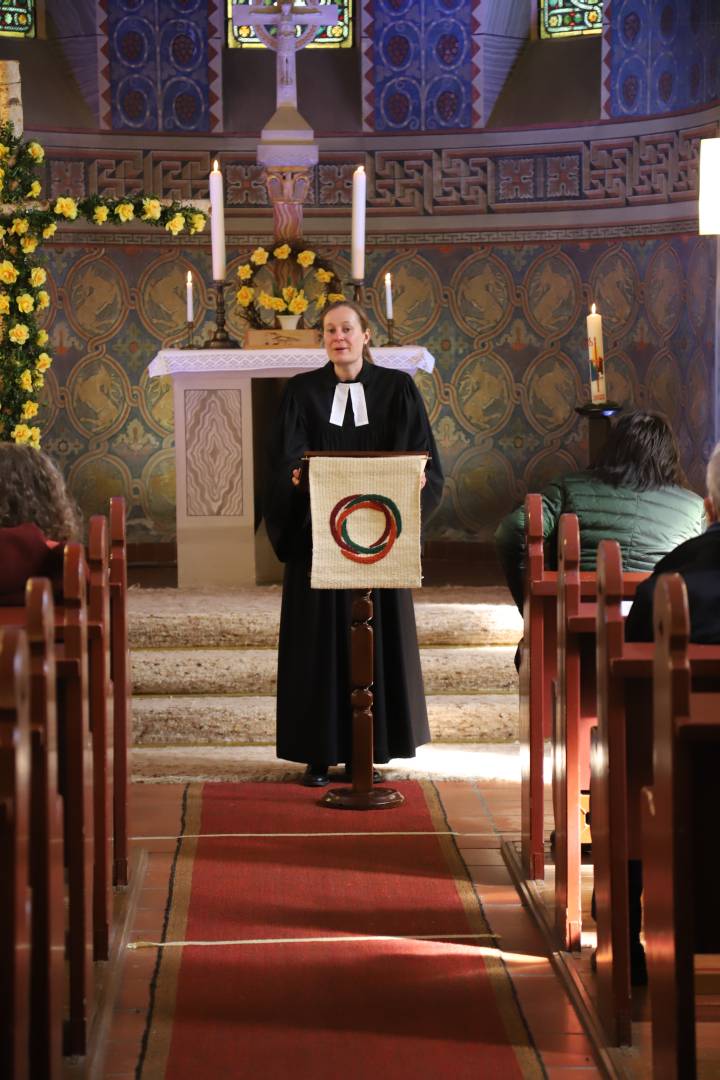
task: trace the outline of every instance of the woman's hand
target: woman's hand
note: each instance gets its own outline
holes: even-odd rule
[[[297,487],[300,485],[301,477],[301,468],[298,467],[292,470],[291,477],[291,481],[293,486]]]

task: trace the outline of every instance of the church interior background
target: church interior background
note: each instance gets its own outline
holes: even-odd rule
[[[621,403],[659,410],[672,420],[690,485],[702,491],[704,463],[716,438],[717,240],[697,233],[697,163],[700,138],[717,134],[720,90],[720,6],[716,0],[615,0],[606,4],[601,33],[555,41],[537,38],[535,3],[517,0],[347,0],[348,47],[305,50],[298,55],[299,107],[316,132],[321,154],[305,205],[305,238],[332,260],[344,281],[350,276],[349,240],[353,169],[364,163],[368,178],[366,299],[377,342],[385,338],[382,275],[394,274],[396,339],[425,346],[437,359],[434,372],[418,376],[447,476],[444,501],[428,533],[436,541],[488,540],[500,515],[549,477],[583,465],[587,430],[574,408],[589,396],[584,316],[595,300],[604,317],[608,395]],[[274,108],[274,58],[266,49],[228,48],[228,9],[224,0],[41,0],[0,5],[0,10],[34,11],[39,35],[31,40],[0,37],[0,58],[20,59],[26,133],[47,149],[41,172],[44,196],[152,192],[161,198],[207,199],[210,164],[217,157],[224,173],[229,277],[255,246],[272,240],[272,211],[255,156],[258,133]],[[44,448],[59,461],[85,513],[101,512],[113,493],[128,499],[130,543],[172,541],[175,529],[175,471],[171,379],[148,379],[146,368],[160,348],[185,342],[185,271],[195,272],[197,339],[208,337],[213,323],[209,231],[179,241],[141,226],[112,231],[78,223],[64,228],[43,248],[52,301],[43,318],[54,356],[40,417]],[[229,332],[242,339],[244,323],[231,303]]]

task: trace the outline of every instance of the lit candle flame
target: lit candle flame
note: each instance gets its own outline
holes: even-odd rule
[[[596,304],[594,303],[592,303],[591,308],[591,314],[594,315],[596,314]]]
[[[219,172],[219,164],[217,159],[215,159],[213,165],[213,171],[215,172]]]

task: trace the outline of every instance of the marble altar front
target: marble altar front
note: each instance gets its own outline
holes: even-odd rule
[[[328,359],[323,349],[278,349],[248,350],[175,349],[159,351],[148,368],[150,377],[172,376],[175,418],[178,583],[180,587],[241,586],[257,583],[259,562],[266,566],[269,555],[261,535],[256,538],[253,470],[252,379],[286,377],[321,366]],[[403,369],[414,375],[417,370],[431,372],[435,359],[422,347],[390,347],[370,349],[374,360],[378,365]]]

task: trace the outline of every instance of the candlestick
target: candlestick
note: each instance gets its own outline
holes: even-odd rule
[[[192,273],[188,269],[186,281],[186,316],[187,322],[191,324],[194,320],[194,310],[193,287]]]
[[[390,272],[387,272],[384,279],[385,283],[385,298],[386,316],[388,321],[393,321],[393,306],[392,281]]]
[[[353,280],[362,282],[364,278],[365,246],[366,181],[366,174],[363,166],[358,166],[353,175],[352,227],[351,262],[351,271]]]
[[[187,336],[187,348],[190,349],[193,347],[193,340],[194,320],[187,320],[186,324]]]
[[[388,333],[387,346],[394,346],[396,343],[394,337],[394,320],[392,317],[388,317],[386,321],[387,321],[387,329]]]
[[[225,321],[224,282],[216,281],[215,286],[216,314],[216,325],[212,337],[208,339],[203,347],[210,349],[218,349],[239,348],[238,343],[229,336],[225,327]]]
[[[607,401],[605,381],[603,340],[602,327],[602,316],[596,312],[596,306],[593,302],[591,312],[586,318],[588,346],[591,380],[591,400],[593,404],[601,404]]]
[[[209,192],[211,204],[211,234],[212,268],[214,282],[221,282],[225,280],[226,268],[223,181],[217,160],[216,159],[209,177]]]

